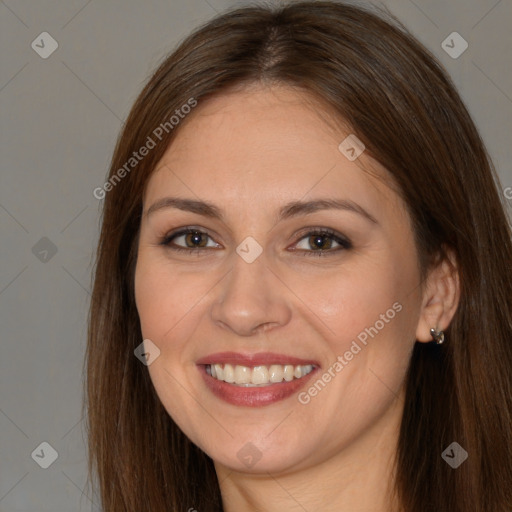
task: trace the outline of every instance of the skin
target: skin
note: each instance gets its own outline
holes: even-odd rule
[[[399,196],[384,182],[362,170],[368,169],[389,181],[389,174],[364,153],[352,163],[337,148],[349,132],[335,128],[305,95],[284,86],[265,87],[260,85],[223,95],[198,106],[183,124],[151,177],[146,188],[135,280],[136,300],[144,339],[149,339],[161,350],[160,355],[148,368],[154,387],[166,410],[187,436],[214,460],[226,512],[263,510],[390,511],[393,460],[403,408],[403,380],[415,341],[431,342],[430,328],[446,329],[458,302],[458,281],[455,269],[443,263],[421,284],[410,219]],[[231,405],[214,396],[206,387],[195,363],[199,358],[222,350],[249,353],[270,351],[319,361],[319,378],[349,349],[359,334],[378,321],[397,302],[403,308],[390,320],[314,398],[302,405],[296,395],[268,406],[251,408]],[[374,222],[353,211],[329,209],[278,221],[277,212],[286,202],[334,198],[354,201],[378,221]],[[149,207],[168,195],[213,202],[223,213],[223,221],[174,208],[163,208],[147,215]],[[327,237],[321,257],[316,243],[308,241],[308,227],[331,229],[349,238],[353,247],[335,252],[339,245]],[[208,244],[192,253],[173,251],[170,246],[193,247],[195,242],[181,235],[167,247],[160,244],[166,235],[189,225],[207,233],[195,245]],[[250,265],[235,250],[248,235],[255,239],[264,252]],[[250,468],[236,454],[250,441],[261,458]]]

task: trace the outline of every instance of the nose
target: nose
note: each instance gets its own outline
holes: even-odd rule
[[[218,293],[213,302],[211,310],[211,316],[214,323],[222,328],[227,329],[236,335],[245,337],[287,324],[291,317],[291,308],[288,290],[276,273],[267,266],[262,256],[252,263],[248,263],[238,256],[235,256],[235,261],[231,270],[216,288]]]

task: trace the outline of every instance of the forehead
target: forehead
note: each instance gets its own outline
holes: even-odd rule
[[[286,86],[271,87],[254,86],[247,89],[231,92],[214,97],[196,107],[191,115],[183,121],[173,141],[160,161],[148,184],[145,201],[151,201],[167,190],[205,198],[215,196],[224,201],[252,201],[262,197],[295,200],[307,195],[339,193],[346,197],[366,197],[366,202],[396,202],[397,196],[382,183],[381,179],[389,181],[389,174],[377,162],[363,154],[351,162],[337,146],[352,132],[340,119],[334,119],[314,97]]]
[[[198,105],[182,125],[168,151],[168,156],[175,160],[184,157],[188,160],[201,156],[205,150],[211,155],[221,154],[224,158],[227,154],[234,157],[239,154],[245,160],[257,155],[259,159],[273,152],[280,152],[291,149],[300,154],[311,150],[311,146],[318,145],[336,144],[340,136],[340,128],[333,129],[332,122],[334,118],[328,117],[316,99],[305,92],[281,85],[272,87],[253,85],[245,89],[232,91],[213,97]],[[303,145],[306,140],[310,143],[308,148]],[[242,154],[238,150],[241,146],[244,150]],[[191,152],[192,147],[197,151]]]

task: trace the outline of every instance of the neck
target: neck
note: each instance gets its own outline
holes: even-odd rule
[[[268,473],[252,474],[236,472],[215,463],[225,512],[253,512],[257,511],[276,512],[284,510],[336,512],[388,512],[400,509],[393,492],[395,469],[395,457],[401,418],[403,410],[403,396],[399,396],[379,422],[360,435],[351,445],[322,462],[297,471],[291,469],[285,473]]]

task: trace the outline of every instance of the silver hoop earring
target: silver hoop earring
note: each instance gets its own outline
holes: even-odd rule
[[[431,328],[430,331],[430,333],[433,339],[438,345],[443,343],[444,341],[444,332],[442,331],[437,331],[433,328]]]

